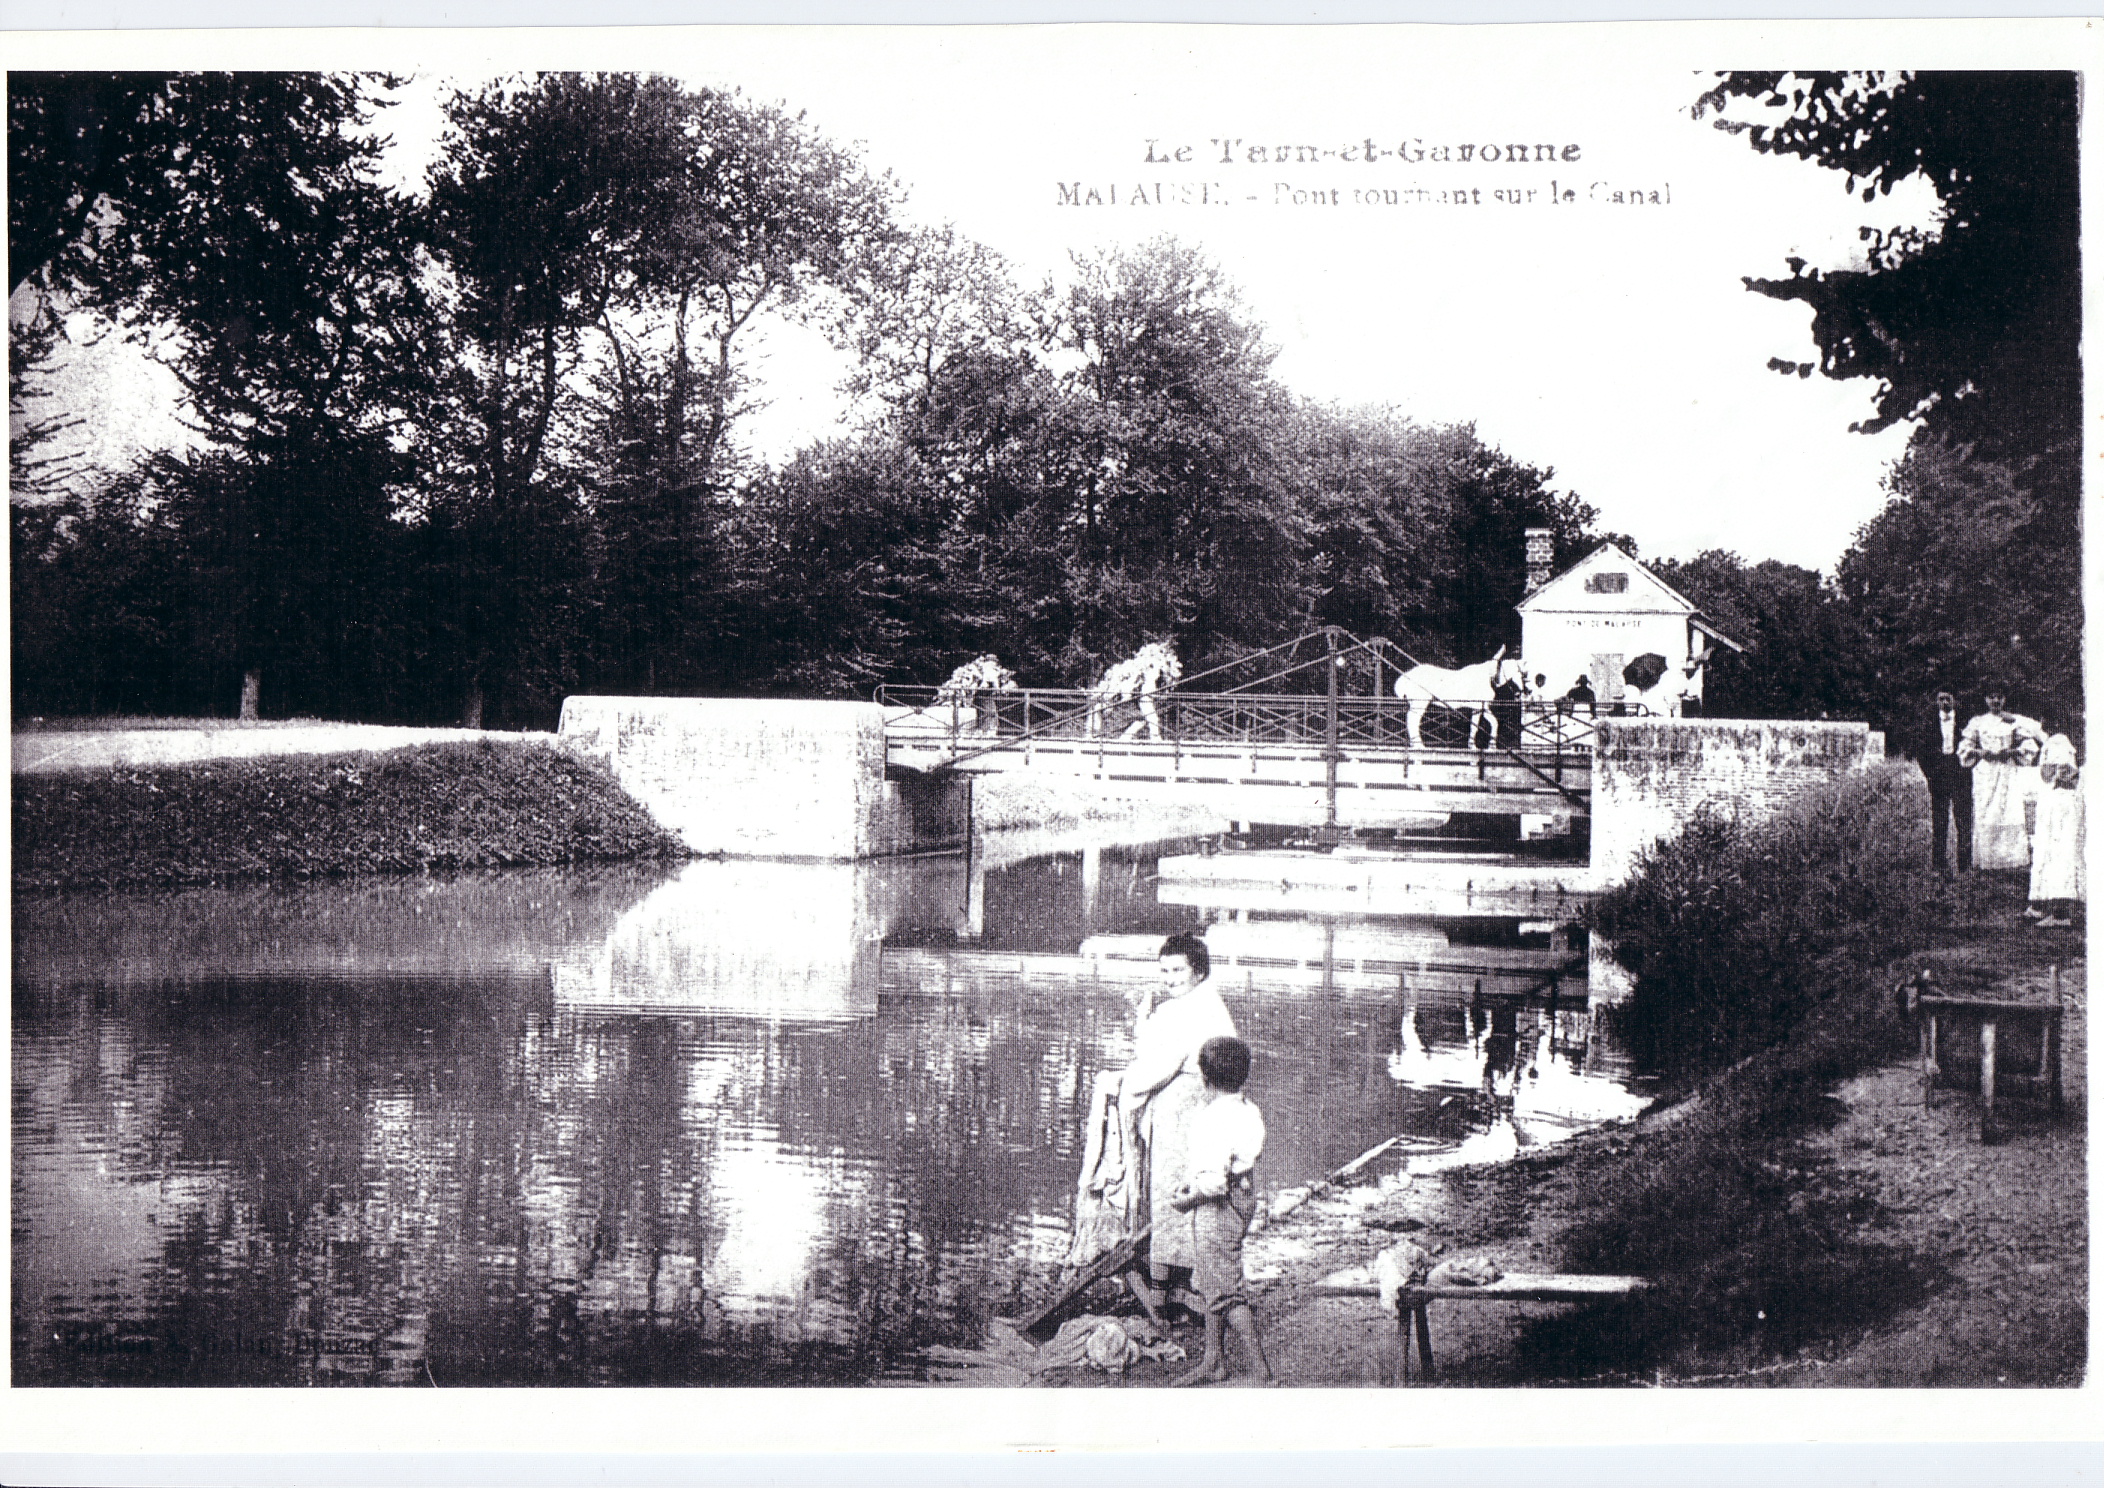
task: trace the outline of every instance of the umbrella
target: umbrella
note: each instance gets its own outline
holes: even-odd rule
[[[1623,681],[1637,691],[1647,691],[1655,685],[1668,669],[1667,659],[1659,653],[1647,652],[1638,656],[1626,665],[1623,671]]]

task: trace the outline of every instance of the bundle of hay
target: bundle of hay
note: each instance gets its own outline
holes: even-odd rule
[[[996,655],[987,653],[957,668],[937,690],[935,700],[939,704],[970,705],[978,694],[985,692],[1008,692],[1016,689],[1016,677],[1001,663]]]

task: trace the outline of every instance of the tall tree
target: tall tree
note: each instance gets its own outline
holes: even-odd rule
[[[1515,606],[1525,593],[1524,531],[1529,527],[1550,527],[1559,565],[1583,556],[1598,540],[1595,510],[1578,498],[1549,490],[1553,472],[1525,465],[1482,442],[1471,425],[1422,427],[1387,409],[1342,410],[1309,406],[1301,408],[1292,459],[1297,500],[1315,527],[1305,584],[1310,588],[1310,618],[1389,637],[1438,664],[1473,661],[1519,639]]]
[[[399,428],[421,373],[422,306],[403,197],[380,184],[370,77],[286,73],[94,74],[10,74],[10,241],[15,289],[33,288],[157,336],[152,343],[181,379],[208,434],[223,444],[286,438],[319,425]]]
[[[1665,560],[1654,565],[1657,574],[1694,602],[1715,625],[1746,648],[1743,653],[1717,647],[1703,687],[1705,708],[1720,716],[1754,718],[1816,718],[1830,715],[1861,716],[1864,696],[1859,668],[1865,652],[1851,614],[1818,572],[1770,559],[1749,566],[1735,553],[1710,549],[1689,560]]]
[[[247,528],[251,566],[281,568],[285,554],[265,541],[265,530],[323,546],[301,550],[301,571],[341,573],[370,538],[371,473],[386,481],[426,378],[424,308],[403,198],[378,181],[371,78],[359,75],[185,73],[181,74],[18,74],[10,76],[10,237],[15,285],[98,311],[145,336],[185,386],[190,416],[239,469],[217,471],[275,508]],[[265,665],[286,653],[283,607],[259,606],[229,636],[243,673],[242,714],[256,713]],[[345,510],[324,516],[289,509],[342,498]]]
[[[1525,595],[1525,531],[1532,526],[1551,529],[1555,562],[1561,565],[1582,556],[1611,534],[1595,533],[1596,510],[1574,494],[1556,494],[1549,487],[1555,471],[1525,464],[1482,442],[1471,423],[1428,431],[1417,452],[1419,476],[1433,503],[1432,545],[1426,560],[1433,577],[1428,604],[1414,612],[1403,610],[1395,638],[1427,652],[1427,661],[1465,663],[1489,657],[1500,645],[1518,647],[1519,618],[1514,608]]]
[[[1865,263],[1830,272],[1792,260],[1789,279],[1748,279],[1752,290],[1812,307],[1818,363],[1772,362],[1781,371],[1877,381],[1877,411],[1865,431],[1911,420],[1917,431],[1891,485],[1891,502],[1863,531],[1836,573],[1861,643],[1862,707],[1876,720],[1937,686],[1975,686],[1991,678],[2028,694],[2061,719],[2079,721],[2081,596],[2079,77],[2072,72],[1726,73],[1696,108],[1738,111],[1755,99],[1766,116],[1719,120],[1764,153],[1793,155],[1836,171],[1869,204],[1916,176],[1935,188],[1941,209],[1930,229],[1864,226]]]
[[[705,583],[732,464],[731,430],[745,394],[739,346],[763,312],[807,308],[825,287],[852,283],[868,244],[888,232],[888,188],[790,114],[660,78],[561,74],[502,84],[453,99],[445,155],[431,177],[431,243],[456,292],[454,418],[463,432],[446,499],[457,555],[458,630],[470,716],[493,688],[513,711],[540,705],[514,664],[536,621],[537,575],[521,566],[535,541],[523,525],[536,510],[569,521],[581,502],[600,524],[605,661],[627,686],[695,685],[707,676]]]
[[[15,71],[8,74],[9,136],[10,293],[32,284],[61,291],[94,308],[153,313],[162,287],[205,276],[209,265],[239,271],[237,244],[260,247],[279,240],[285,225],[311,218],[334,188],[359,176],[377,152],[379,142],[360,128],[370,119],[377,74],[246,73],[108,73]]]
[[[521,659],[546,616],[536,603],[550,576],[526,566],[544,547],[540,524],[564,528],[577,497],[576,467],[550,474],[572,428],[561,416],[576,398],[586,341],[614,301],[636,295],[643,262],[677,215],[686,163],[691,101],[670,81],[621,75],[553,74],[453,95],[443,156],[432,172],[426,213],[428,242],[449,279],[447,446],[454,456],[439,472],[439,529],[447,535],[453,633],[462,675],[464,722],[479,727],[489,691],[511,706]]]
[[[1306,404],[1296,411],[1292,452],[1296,489],[1312,523],[1311,552],[1305,581],[1310,588],[1310,619],[1363,634],[1401,635],[1404,617],[1426,613],[1433,605],[1433,551],[1435,534],[1446,514],[1438,494],[1425,479],[1425,450],[1437,436],[1388,409],[1344,410]]]
[[[1297,403],[1268,377],[1269,351],[1217,268],[1173,241],[1082,260],[1070,287],[1017,297],[985,254],[946,235],[909,242],[865,323],[887,430],[924,465],[947,496],[942,565],[949,582],[939,604],[944,646],[997,651],[1028,677],[1081,682],[1147,638],[1170,637],[1192,664],[1224,661],[1325,622],[1394,636],[1442,661],[1517,638],[1511,607],[1523,594],[1523,528],[1550,525],[1566,561],[1596,541],[1591,507],[1548,489],[1549,476],[1484,446],[1470,428],[1424,429],[1387,410],[1340,411]]]
[[[605,349],[595,409],[596,497],[617,579],[606,605],[626,680],[646,686],[698,686],[715,668],[712,575],[721,562],[716,530],[740,459],[731,433],[750,396],[742,350],[762,315],[817,319],[835,327],[865,289],[875,257],[892,241],[891,186],[788,112],[723,93],[682,94],[687,141],[666,219],[634,264],[636,294],[608,300],[599,319]]]
[[[1872,719],[1883,722],[1945,687],[1977,697],[1990,684],[2004,688],[2024,711],[2041,715],[2056,728],[2082,733],[2081,610],[2072,582],[2037,564],[2023,537],[2037,519],[2038,498],[2026,492],[2012,467],[1932,437],[1917,439],[1891,474],[1887,507],[1864,527],[1838,566],[1835,583],[1861,637],[1861,704]]]
[[[15,714],[186,711],[195,695],[184,686],[206,647],[185,648],[178,588],[181,562],[165,529],[153,522],[139,476],[120,476],[91,503],[72,493],[11,505],[11,579],[9,596],[12,698]]]
[[[870,255],[867,279],[843,338],[856,360],[845,387],[852,396],[873,399],[890,419],[910,423],[932,413],[941,383],[974,361],[1014,359],[1034,346],[1039,328],[1000,254],[963,236],[951,225],[895,235]]]
[[[1288,498],[1276,454],[1292,405],[1268,372],[1274,354],[1219,267],[1173,239],[1158,239],[1137,249],[1076,259],[1073,282],[1047,311],[1057,347],[1079,362],[1066,376],[1079,437],[1071,511],[1076,633],[1069,667],[1085,671],[1124,654],[1149,637],[1175,636],[1194,657],[1278,640],[1299,617],[1298,571],[1307,537],[1302,515]]]
[[[723,616],[727,679],[749,689],[825,696],[865,696],[873,682],[929,675],[945,660],[947,584],[942,543],[950,524],[945,494],[924,465],[889,440],[823,443],[802,452],[784,468],[749,484],[734,523],[738,574]]]

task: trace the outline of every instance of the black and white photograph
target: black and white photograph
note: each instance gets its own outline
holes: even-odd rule
[[[1828,1433],[1956,1430],[1941,1399],[1996,1410],[2011,1439],[2064,1434],[2090,1377],[2082,355],[2084,30],[2070,21],[1827,27],[985,26],[24,36],[8,62],[11,800],[9,1430],[45,1413],[410,1412],[501,1398],[520,1442],[596,1406],[683,1413],[788,1447],[821,1397],[864,1431],[912,1418],[974,1442],[1136,1447],[1248,1414],[1295,1441],[1290,1394],[1317,1389],[1330,1444],[1433,1441],[1526,1411],[1543,1442],[1678,1411],[1819,1411]]]

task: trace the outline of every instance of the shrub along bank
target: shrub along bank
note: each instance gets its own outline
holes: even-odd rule
[[[684,856],[684,849],[600,767],[551,746],[506,740],[424,745],[389,752],[232,759],[192,765],[13,778],[13,880],[17,890],[205,883],[237,879],[543,865]]]
[[[1841,779],[1768,820],[1746,827],[1723,813],[1701,815],[1678,837],[1647,854],[1630,879],[1595,902],[1590,923],[1636,980],[1620,1026],[1639,1064],[1678,1075],[1699,1076],[1772,1045],[1796,1029],[1813,1007],[1867,969],[1936,941],[1954,923],[1956,889],[1929,871],[1926,786],[1913,766],[1895,763]]]
[[[1902,1054],[1912,1036],[1893,999],[1890,962],[1914,952],[1996,933],[2016,916],[2022,888],[1981,875],[1948,882],[1929,872],[1926,786],[1910,767],[1893,764],[1835,784],[1774,819],[1750,827],[1712,816],[1652,853],[1628,882],[1595,904],[1592,923],[1636,978],[1620,1022],[1640,1059],[1692,1090],[1692,1098],[1593,1160],[1584,1209],[1560,1238],[1569,1269],[1644,1274],[1654,1287],[1626,1303],[1531,1323],[1521,1345],[1535,1368],[1566,1376],[1655,1367],[1683,1355],[1760,1360],[1840,1336],[1919,1301],[1939,1280],[1935,1263],[1878,1239],[1870,1196],[1829,1178],[1800,1139],[1841,1114],[1831,1092],[1840,1081]]]

